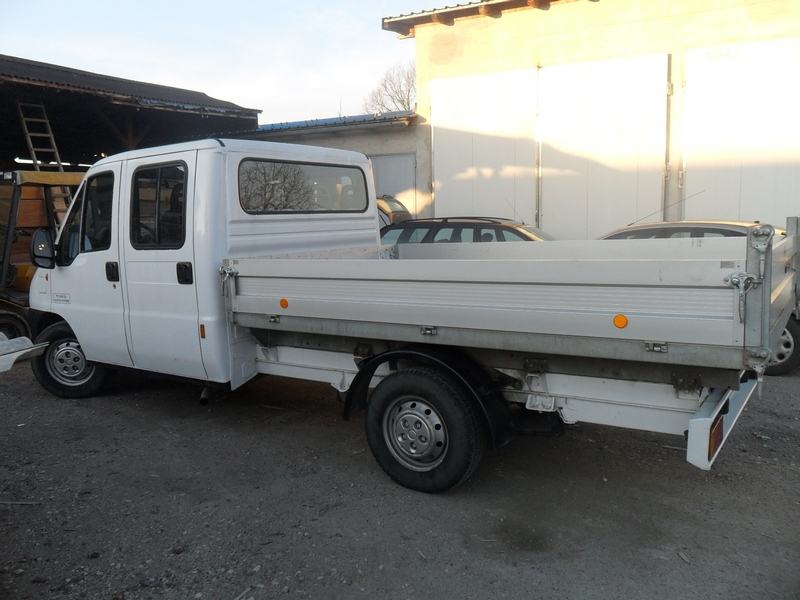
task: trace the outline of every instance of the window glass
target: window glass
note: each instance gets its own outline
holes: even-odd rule
[[[526,238],[514,231],[510,229],[504,229],[502,232],[504,241],[530,241],[529,238]]]
[[[80,195],[76,196],[72,203],[71,208],[66,220],[61,227],[61,233],[59,239],[57,252],[59,265],[66,266],[71,264],[80,251],[80,229],[83,199],[83,192]]]
[[[475,229],[472,227],[463,227],[458,230],[452,239],[455,241],[463,243],[469,242],[470,243],[474,241],[474,235]]]
[[[413,227],[415,228],[406,229],[404,235],[399,238],[399,243],[420,243],[425,237],[430,230],[430,227]]]
[[[494,242],[498,241],[497,234],[494,228],[480,228],[479,238],[478,238],[480,242]]]
[[[658,230],[648,229],[641,230],[631,231],[625,232],[621,232],[605,239],[653,239],[657,237]]]
[[[366,181],[363,173],[359,168],[346,166],[304,164],[251,159],[245,159],[239,165],[239,197],[242,208],[248,213],[261,214],[291,212],[364,212],[367,207]]]
[[[403,231],[403,229],[399,228],[389,229],[384,232],[381,239],[382,244],[387,245],[392,245],[396,244],[398,239],[400,235]]]
[[[133,194],[131,205],[131,243],[137,249],[181,248],[185,239],[185,220],[186,208],[185,195],[186,167],[182,164],[174,164],[136,170],[134,175]]]
[[[94,252],[108,249],[111,244],[112,218],[114,182],[114,174],[109,172],[100,174],[90,179],[86,187],[83,208],[83,225],[82,252]]]
[[[665,232],[665,237],[672,239],[681,239],[693,237],[692,236],[691,230],[681,229]]]
[[[454,231],[454,227],[445,227],[438,230],[435,234],[433,240],[434,243],[439,242],[448,242],[453,241],[452,238]]]

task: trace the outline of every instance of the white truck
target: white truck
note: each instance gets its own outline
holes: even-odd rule
[[[432,492],[448,489],[471,476],[485,448],[507,442],[511,412],[540,415],[554,422],[586,422],[686,436],[688,462],[709,469],[755,388],[787,319],[797,306],[798,218],[789,219],[786,235],[776,239],[772,226],[754,224],[747,237],[711,239],[575,241],[517,244],[434,244],[381,248],[370,162],[361,153],[223,138],[127,152],[97,162],[88,172],[55,241],[46,229],[33,235],[32,259],[38,267],[31,286],[30,304],[44,325],[32,348],[18,347],[18,354],[37,354],[32,367],[39,382],[56,396],[77,397],[98,393],[111,365],[162,373],[235,389],[260,373],[327,382],[345,395],[345,415],[365,407],[367,440],[376,459],[392,479],[413,489]]]

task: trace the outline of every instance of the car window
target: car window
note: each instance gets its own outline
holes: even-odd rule
[[[472,243],[474,240],[475,227],[461,227],[454,233],[453,241],[464,243]]]
[[[424,227],[412,227],[405,229],[403,233],[398,239],[398,243],[421,243],[430,230],[430,227],[426,226]]]
[[[453,241],[453,235],[456,228],[450,227],[443,227],[438,230],[435,234],[432,241],[435,243],[440,242],[449,242]]]
[[[554,241],[555,239],[554,237],[542,230],[536,227],[526,225],[521,228],[532,234],[541,240],[548,241]]]
[[[504,241],[508,242],[509,241],[531,241],[530,238],[523,237],[523,236],[513,230],[509,229],[503,229],[502,234]]]
[[[688,229],[675,229],[673,230],[665,230],[662,235],[657,236],[660,237],[672,239],[680,239],[693,237],[692,235],[692,231]]]
[[[396,244],[401,234],[404,230],[401,228],[394,228],[392,229],[388,229],[383,232],[381,239],[381,243],[385,245],[392,245]]]
[[[478,241],[483,242],[497,242],[498,238],[496,230],[493,228],[481,228],[479,231]]]
[[[658,235],[658,230],[652,229],[639,229],[641,230],[629,231],[623,231],[608,237],[607,239],[655,239]]]

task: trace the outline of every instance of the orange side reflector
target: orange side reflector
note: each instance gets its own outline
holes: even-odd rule
[[[613,322],[614,326],[620,329],[623,329],[627,327],[629,322],[628,318],[623,314],[616,314],[613,318]]]
[[[720,412],[714,420],[710,429],[709,435],[708,454],[708,460],[710,461],[722,443],[724,430],[723,414]]]
[[[286,309],[288,308],[289,304],[287,299],[285,298],[281,298],[279,303],[281,308]]]
[[[206,335],[205,329],[205,325],[204,324],[200,324],[199,329],[200,327],[200,335],[201,339],[205,339]]]

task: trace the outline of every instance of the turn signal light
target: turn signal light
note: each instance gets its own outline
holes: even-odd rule
[[[627,327],[629,322],[628,317],[623,314],[616,314],[613,318],[613,322],[614,326],[620,329],[623,329]]]
[[[287,309],[289,305],[288,300],[285,298],[281,298],[279,302],[280,307],[283,309]]]

